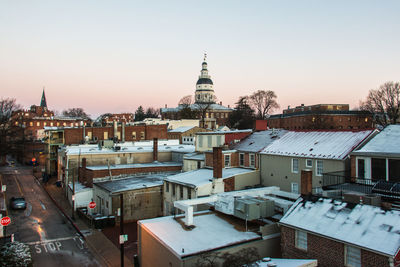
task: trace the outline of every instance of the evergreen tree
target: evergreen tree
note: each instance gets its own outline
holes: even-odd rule
[[[231,128],[242,129],[249,129],[253,128],[253,124],[255,119],[254,111],[247,103],[247,98],[245,97],[240,97],[233,112],[231,112],[228,118],[228,123]]]
[[[135,113],[135,121],[142,121],[146,118],[143,107],[140,105],[137,109]]]

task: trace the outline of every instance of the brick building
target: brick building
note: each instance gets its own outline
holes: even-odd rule
[[[306,106],[303,103],[301,106],[285,109],[282,114],[271,115],[267,120],[267,124],[269,128],[281,128],[289,130],[306,129],[369,129],[374,128],[373,115],[367,111],[361,111],[349,110],[349,104],[321,104]]]
[[[281,231],[282,258],[305,258],[318,260],[318,266],[324,267],[361,266],[368,267],[383,266],[399,266],[400,253],[399,255],[400,238],[397,230],[400,226],[400,211],[385,211],[378,207],[368,205],[348,203],[330,199],[311,199],[307,200],[300,198],[296,202],[280,221]]]
[[[132,113],[120,113],[116,114],[105,114],[102,118],[102,122],[101,120],[102,125],[109,125],[114,123],[115,122],[120,123],[124,122],[125,123],[133,123],[134,121],[134,114]]]
[[[190,144],[194,145],[195,143],[195,136],[197,132],[204,132],[209,131],[209,130],[195,126],[189,126],[185,127],[181,127],[168,131],[168,139],[177,139],[179,140],[181,144]]]

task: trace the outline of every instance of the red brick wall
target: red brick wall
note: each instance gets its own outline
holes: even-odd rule
[[[134,168],[130,168],[112,169],[111,172],[112,176],[125,175],[143,173],[158,172],[179,171],[183,168],[180,166],[161,166],[159,167],[148,167]],[[79,180],[84,184],[90,187],[92,187],[93,179],[96,178],[100,178],[109,176],[109,171],[108,169],[100,170],[93,170],[80,168],[80,176]]]
[[[308,240],[307,245],[307,251],[295,247],[295,230],[281,225],[281,238],[282,258],[318,259],[318,267],[343,267],[345,259],[344,256],[344,251],[345,247],[343,243],[338,242],[308,233],[307,236]],[[362,266],[367,267],[377,266],[384,267],[389,267],[388,258],[372,252],[361,250]]]
[[[361,115],[340,115],[334,114],[330,115],[326,114],[305,114],[296,116],[279,118],[281,117],[273,117],[268,119],[268,124],[269,128],[281,128],[289,130],[310,129],[369,129],[373,128],[372,115],[365,114]]]
[[[231,177],[231,178],[224,179],[224,192],[234,191],[235,189],[235,177]]]
[[[249,132],[230,133],[225,133],[225,144],[233,144],[234,142],[234,140],[241,140],[252,133],[252,132],[249,131]]]
[[[141,132],[145,132],[145,136],[144,140],[153,140],[153,138],[163,139],[167,139],[167,125],[137,125],[133,126],[125,126],[125,141],[137,141],[141,140]],[[83,128],[65,128],[64,131],[65,144],[68,145],[81,143],[84,139],[83,134]],[[99,140],[104,140],[104,132],[108,132],[108,138],[112,138],[114,135],[114,130],[112,126],[105,127],[85,127],[85,136],[87,136],[90,131],[92,134],[92,138],[96,137],[98,141]],[[118,130],[121,134],[122,139],[122,126],[118,126]],[[134,140],[132,134],[134,132],[136,132],[136,137]]]

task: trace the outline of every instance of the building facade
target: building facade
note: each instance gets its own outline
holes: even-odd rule
[[[301,106],[285,109],[282,114],[271,115],[267,120],[267,124],[269,128],[281,128],[289,130],[314,129],[369,129],[374,128],[373,116],[370,112],[362,111],[349,110],[349,104],[321,104],[306,106],[303,103]]]

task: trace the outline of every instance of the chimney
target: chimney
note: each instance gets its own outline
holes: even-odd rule
[[[222,178],[222,147],[213,147],[213,177],[216,178]]]
[[[118,129],[117,125],[117,121],[114,120],[113,123],[113,134],[114,140],[118,140],[117,133]]]
[[[167,108],[167,104],[165,104],[165,108]]]
[[[158,138],[154,138],[153,141],[153,161],[158,161]]]
[[[122,142],[123,144],[125,141],[125,122],[122,122],[121,136]]]
[[[312,171],[308,169],[306,169],[301,171],[301,195],[303,195],[303,196],[312,194]]]
[[[222,105],[222,101],[220,101],[220,105]]]

